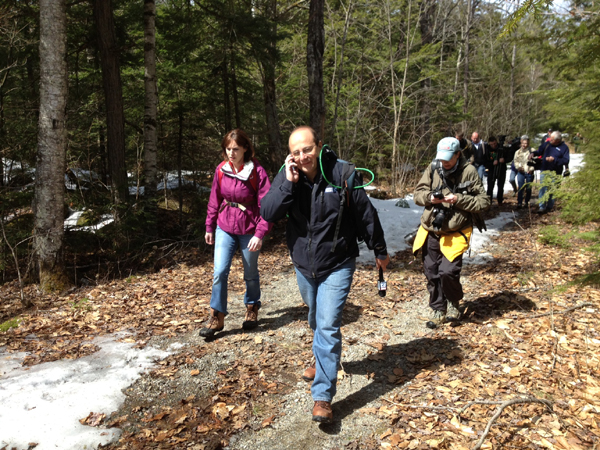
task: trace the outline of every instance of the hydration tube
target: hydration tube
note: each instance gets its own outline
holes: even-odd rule
[[[325,175],[322,164],[322,159],[321,155],[322,155],[324,149],[330,147],[326,144],[324,144],[321,149],[319,156],[319,162],[321,171],[324,179],[329,185],[338,189],[343,189],[343,187],[335,185],[328,180]],[[356,171],[363,171],[368,172],[371,176],[371,180],[365,184],[358,186],[352,187],[355,189],[363,188],[370,185],[374,182],[375,175],[371,170],[364,168],[355,168]]]
[[[323,151],[326,147],[329,148],[328,144],[324,144],[321,149],[319,156],[319,165],[324,179],[329,185],[338,189],[344,189],[340,186],[335,185],[328,180],[325,175],[323,168],[321,154],[322,156]],[[372,171],[366,168],[355,168],[356,171],[363,171],[368,172],[371,176],[371,180],[364,184],[359,186],[354,186],[354,189],[364,188],[364,187],[368,186],[374,182],[375,175]],[[285,162],[281,167],[278,172],[281,172],[285,166]],[[344,160],[339,160],[342,161]]]

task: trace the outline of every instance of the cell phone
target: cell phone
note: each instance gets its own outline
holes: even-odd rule
[[[297,173],[297,167],[295,166],[291,166],[291,169],[293,173]]]

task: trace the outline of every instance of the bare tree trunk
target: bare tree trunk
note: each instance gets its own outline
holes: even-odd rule
[[[323,64],[324,42],[324,0],[311,0],[309,10],[308,34],[307,43],[307,67],[309,90],[310,117],[309,122],[310,126],[316,130],[320,138],[324,141],[325,113],[325,103],[323,83]]]
[[[425,0],[422,4],[422,9],[419,18],[419,24],[421,35],[421,41],[422,45],[428,45],[434,43],[434,32],[437,4],[436,0]],[[427,147],[430,145],[431,135],[430,131],[431,115],[431,98],[432,82],[429,76],[421,82],[423,93],[421,103],[421,113],[422,119],[419,133],[422,137],[424,146]],[[443,41],[441,46],[443,49]]]
[[[156,235],[156,216],[157,212],[156,201],[157,194],[156,190],[157,186],[157,105],[158,101],[156,71],[156,50],[155,27],[156,5],[154,0],[144,0],[144,51],[145,73],[144,77],[145,91],[144,126],[144,175],[145,181],[144,196],[147,200],[146,207],[150,216],[149,224],[149,231],[151,235]]]
[[[222,74],[224,90],[223,93],[224,97],[225,117],[225,127],[227,132],[232,129],[231,112],[230,98],[229,87],[229,67],[226,55],[222,62]]]
[[[119,50],[117,43],[111,1],[107,0],[92,0],[97,32],[97,38],[100,54],[103,83],[106,104],[107,130],[107,144],[110,176],[111,180],[113,201],[116,208],[114,219],[118,220],[120,215],[119,207],[126,204],[128,196],[127,174],[125,163],[125,144],[124,117],[122,93],[122,87],[119,62]]]
[[[278,111],[276,101],[276,72],[275,72],[277,61],[277,0],[270,0],[265,8],[271,21],[271,37],[265,57],[260,59],[260,66],[262,71],[264,100],[268,139],[268,152],[270,160],[270,166],[271,170],[275,171],[279,168],[285,157],[285,151],[282,144],[282,140],[278,116]]]
[[[231,76],[233,96],[234,108],[234,112],[235,118],[236,128],[241,128],[241,117],[239,103],[238,90],[235,61],[235,54],[232,48],[230,53],[231,57]]]
[[[66,151],[67,141],[66,114],[68,91],[68,76],[66,60],[67,32],[66,0],[40,0],[40,107],[35,189],[35,217],[34,242],[41,290],[45,292],[59,292],[64,290],[68,284],[64,263],[63,247],[64,227],[64,200],[65,196],[64,177],[66,166]]]
[[[387,13],[388,23],[388,36],[390,47],[390,69],[392,81],[393,98],[394,121],[392,155],[392,192],[396,195],[398,188],[398,179],[399,175],[398,171],[399,165],[398,145],[397,144],[400,122],[402,115],[404,96],[406,88],[406,83],[408,70],[411,45],[410,35],[411,31],[412,0],[409,0],[408,7],[405,52],[405,62],[399,100],[398,104],[396,100],[397,96],[395,90],[396,90],[394,66],[394,57],[392,41],[391,26],[391,9],[388,1],[388,9]]]
[[[339,74],[337,74],[337,83],[335,104],[334,111],[334,116],[332,121],[331,132],[331,139],[333,139],[335,133],[335,129],[337,120],[339,100],[343,77],[344,59],[344,54],[347,37],[347,33],[350,21],[351,13],[353,5],[352,0],[350,0],[346,12],[343,37],[340,57]]]
[[[183,191],[182,168],[183,140],[183,132],[184,122],[183,107],[181,103],[178,109],[179,115],[179,128],[178,135],[177,158],[177,163],[178,183],[179,223],[180,230],[182,230],[183,224]],[[168,205],[166,205],[166,206],[168,210]]]
[[[513,109],[515,94],[515,72],[516,62],[517,48],[516,44],[517,43],[513,44],[511,64],[510,88],[510,117],[512,118],[514,117],[513,113]]]
[[[463,109],[463,113],[467,115],[468,109],[468,105],[469,99],[468,95],[469,79],[469,56],[470,32],[473,13],[473,6],[472,4],[473,0],[467,0],[467,16],[465,28],[464,41],[464,64],[463,68],[464,72],[463,83],[463,96],[464,100]]]

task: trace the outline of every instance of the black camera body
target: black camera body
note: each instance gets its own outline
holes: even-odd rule
[[[531,159],[527,161],[527,165],[531,167],[535,167],[533,168],[538,171],[541,166],[542,160],[542,156],[539,156],[535,157],[535,156]]]
[[[434,231],[440,231],[442,228],[446,215],[446,209],[443,207],[437,207],[433,209],[433,213],[435,214],[434,220],[433,220],[432,224]]]
[[[432,192],[432,196],[437,199],[444,199],[445,195],[442,192],[440,188],[438,188]]]

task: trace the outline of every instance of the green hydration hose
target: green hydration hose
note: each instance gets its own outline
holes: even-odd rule
[[[325,180],[329,185],[338,189],[343,189],[343,187],[335,185],[328,180],[325,175],[322,164],[322,160],[321,156],[323,152],[323,150],[329,145],[325,144],[322,148],[319,155],[319,161],[320,167],[323,177]],[[364,168],[357,168],[354,170],[359,171],[365,171],[371,174],[371,180],[365,184],[358,186],[354,186],[354,189],[364,188],[364,187],[368,186],[373,183],[375,177],[373,172],[368,169]]]
[[[321,156],[324,149],[329,146],[326,144],[322,146],[319,156],[319,163],[322,175],[325,180],[329,185],[338,189],[344,189],[340,186],[335,185],[328,180],[325,175],[322,164],[322,160]],[[354,189],[363,188],[370,185],[374,182],[375,175],[371,170],[364,168],[356,168],[355,171],[363,171],[368,172],[371,176],[371,180],[365,184],[358,186],[354,186]],[[285,162],[278,171],[281,172],[285,166]]]

